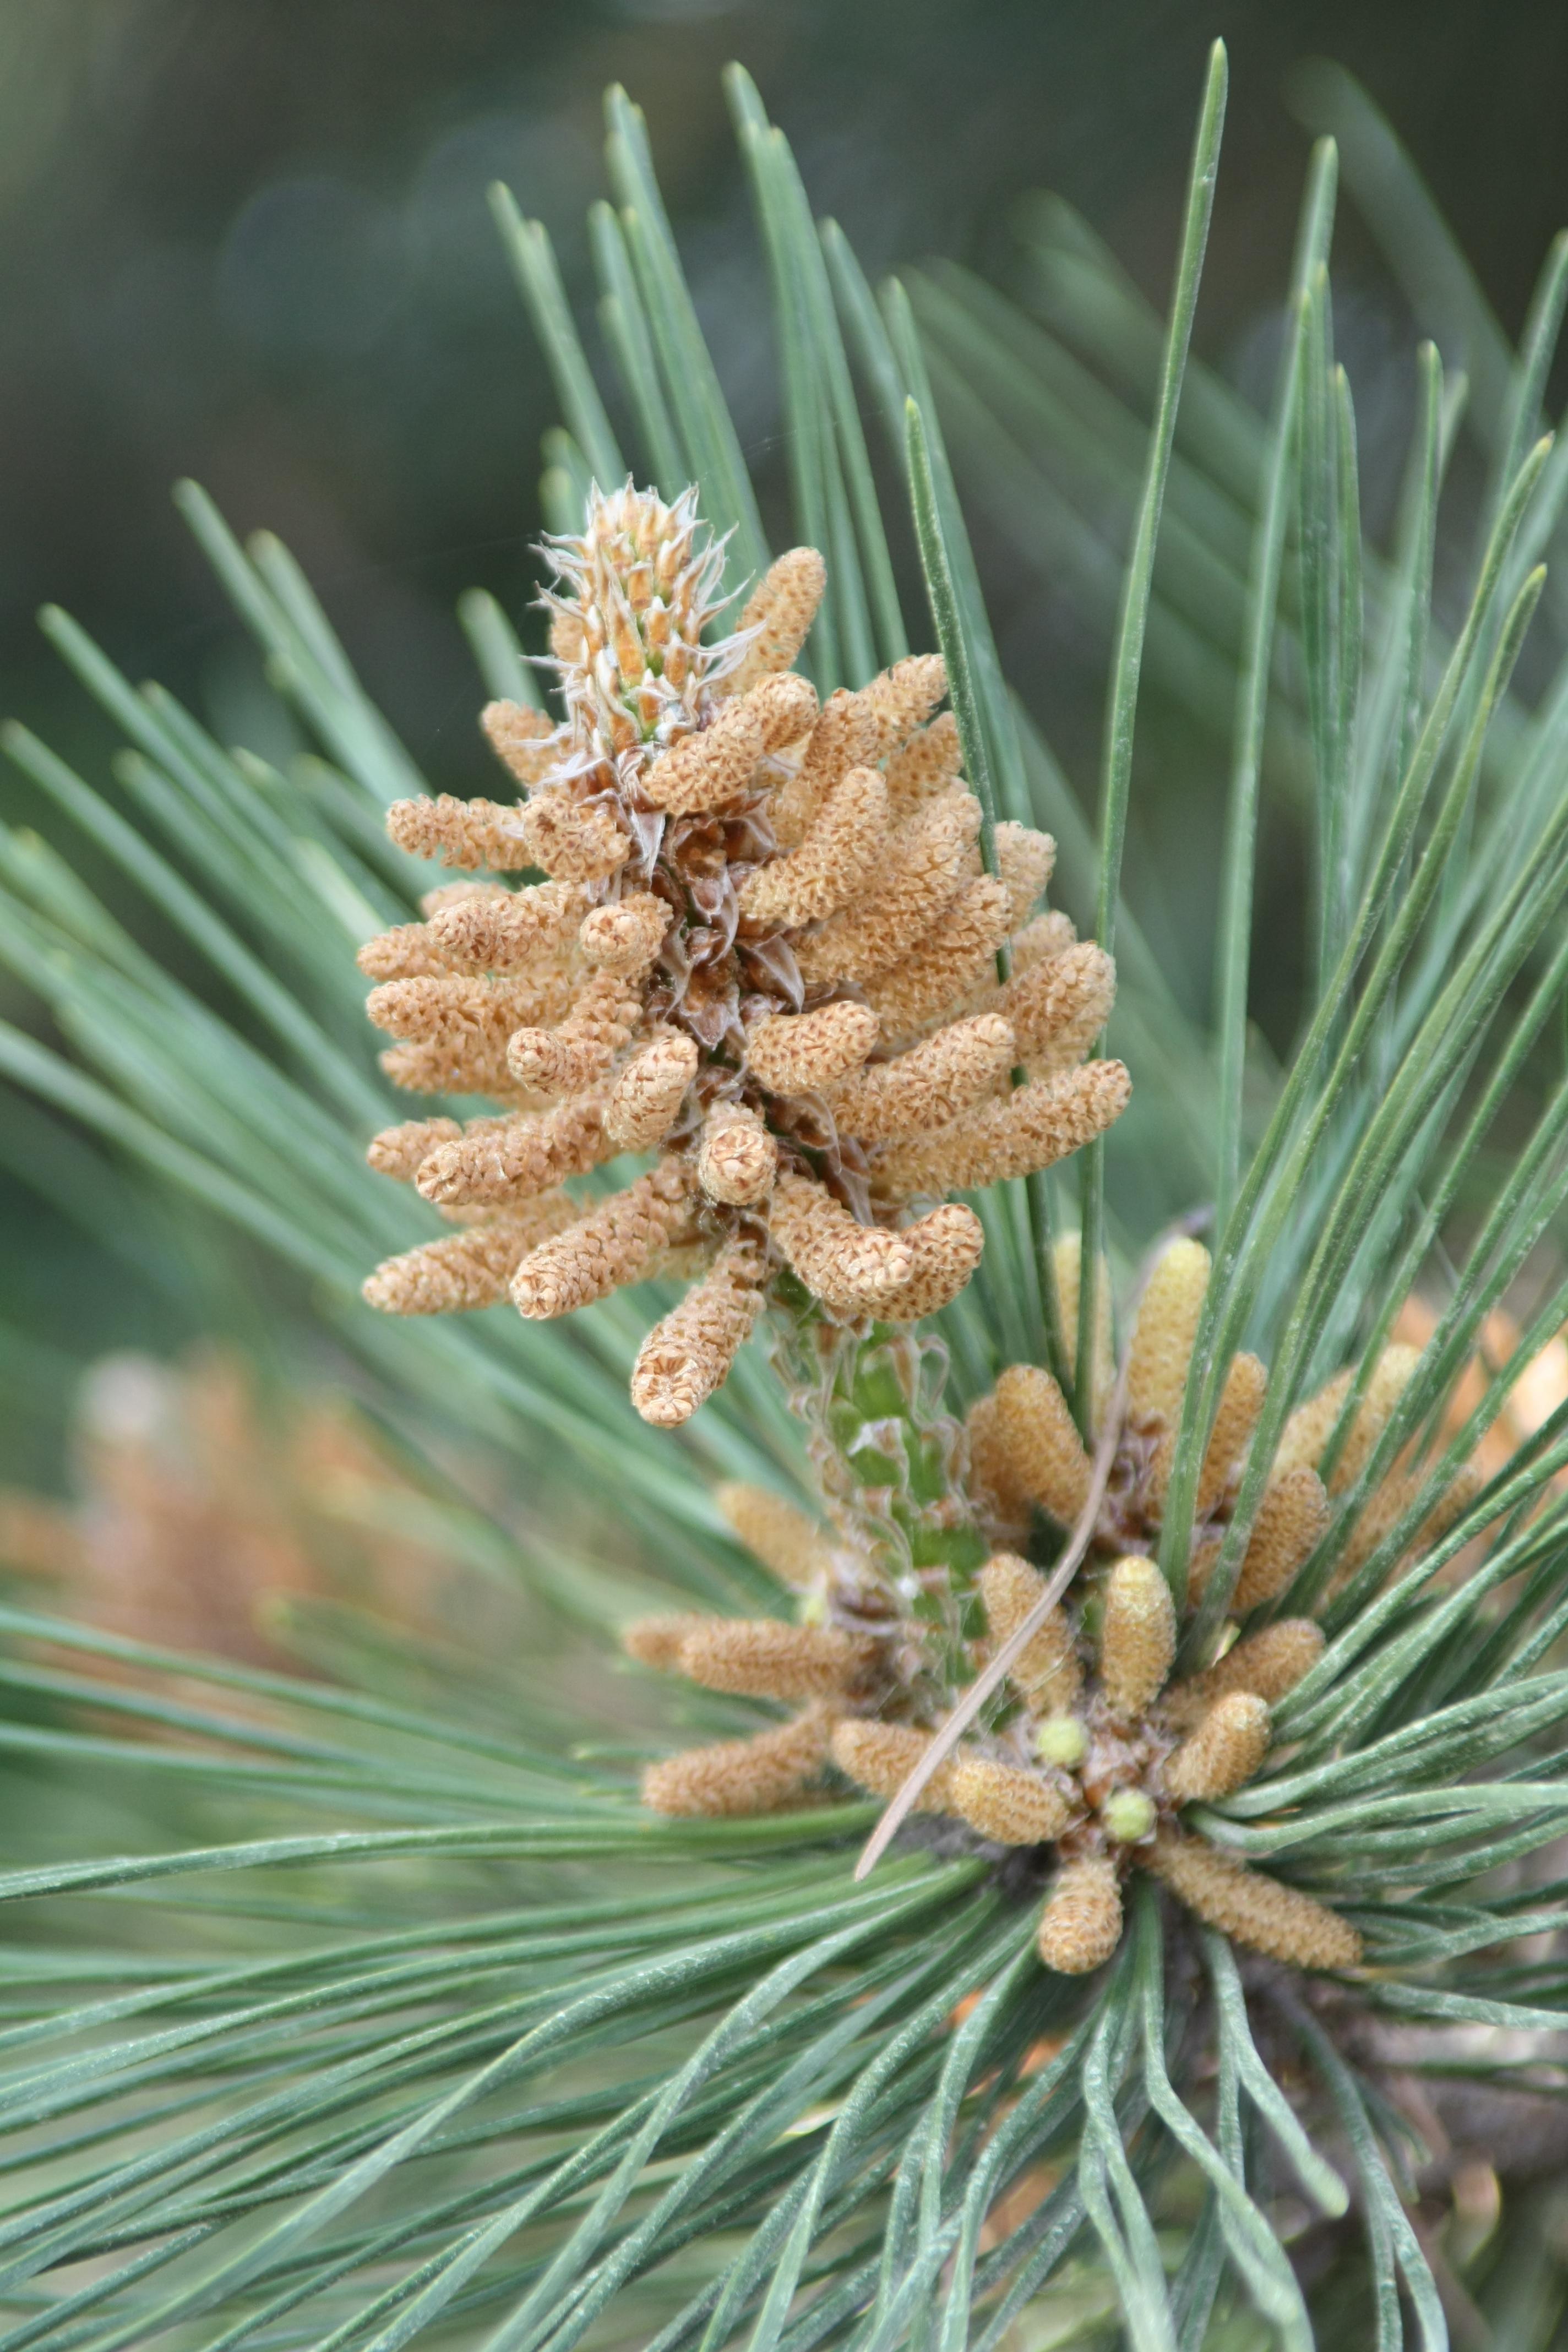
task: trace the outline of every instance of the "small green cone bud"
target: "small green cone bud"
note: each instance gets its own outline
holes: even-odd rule
[[[1081,1764],[1087,1750],[1087,1736],[1082,1723],[1074,1716],[1056,1715],[1045,1718],[1037,1727],[1035,1736],[1036,1751],[1043,1760],[1070,1770]]]
[[[1108,1835],[1118,1843],[1134,1843],[1147,1837],[1155,1826],[1156,1810],[1152,1800],[1141,1790],[1125,1789],[1113,1791],[1106,1800],[1101,1811],[1101,1821]]]

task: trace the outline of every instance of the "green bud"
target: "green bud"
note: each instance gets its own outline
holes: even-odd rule
[[[1087,1737],[1083,1725],[1077,1717],[1068,1715],[1048,1717],[1039,1724],[1035,1734],[1036,1751],[1042,1759],[1070,1770],[1081,1764],[1087,1750]]]
[[[1109,1836],[1117,1843],[1136,1843],[1147,1836],[1154,1826],[1156,1812],[1152,1801],[1141,1790],[1123,1789],[1113,1791],[1106,1800],[1101,1811],[1102,1822]]]

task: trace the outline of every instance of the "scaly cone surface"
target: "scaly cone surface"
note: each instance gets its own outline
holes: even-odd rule
[[[1389,1348],[1373,1364],[1345,1427],[1353,1367],[1301,1406],[1284,1425],[1211,1665],[1173,1682],[1181,1627],[1170,1588],[1153,1558],[1164,1514],[1169,1463],[1210,1263],[1199,1244],[1173,1243],[1154,1267],[1130,1337],[1126,1409],[1117,1430],[1113,1473],[1086,1565],[1011,1664],[1004,1688],[924,1785],[916,1810],[947,1817],[990,1847],[1039,1848],[1045,1895],[1037,1932],[1040,1958],[1058,1973],[1087,1973],[1110,1957],[1121,1935],[1123,1880],[1134,1865],[1153,1872],[1190,1910],[1241,1944],[1302,1969],[1344,1969],[1359,1959],[1360,1937],[1334,1910],[1210,1843],[1187,1811],[1223,1801],[1262,1771],[1274,1743],[1272,1711],[1323,1654],[1324,1634],[1313,1615],[1277,1613],[1372,1454],[1419,1359],[1413,1348]],[[975,1574],[887,1577],[887,1545],[860,1542],[826,1485],[834,1528],[827,1534],[777,1496],[742,1486],[719,1496],[739,1538],[795,1593],[797,1622],[690,1618],[640,1621],[624,1637],[633,1656],[708,1687],[809,1706],[785,1731],[669,1758],[645,1776],[645,1801],[668,1813],[741,1812],[805,1802],[828,1769],[880,1800],[897,1795],[968,1685],[1045,1597],[1047,1577],[1017,1549],[1076,1518],[1089,1495],[1090,1465],[1062,1393],[1038,1367],[1016,1366],[970,1415],[967,1472],[960,1451],[944,1475],[944,1507],[996,1546]],[[1189,1613],[1198,1606],[1236,1503],[1264,1397],[1265,1367],[1241,1355],[1231,1363],[1197,1484]],[[1396,1460],[1342,1528],[1330,1598],[1407,1513],[1417,1490],[1410,1465]],[[1430,1506],[1411,1543],[1414,1554],[1436,1541],[1478,1490],[1466,1470]],[[1069,1331],[1076,1321],[1077,1244],[1059,1244],[1057,1271]],[[1096,1378],[1101,1419],[1113,1396]]]
[[[1083,1061],[1115,992],[1111,961],[1058,914],[1034,915],[1054,860],[1050,837],[1014,824],[996,827],[996,873],[981,869],[981,807],[964,783],[941,658],[917,656],[819,709],[811,683],[791,672],[825,585],[821,557],[798,548],[773,563],[729,637],[705,645],[720,562],[688,491],[671,506],[630,488],[593,499],[583,536],[556,541],[552,642],[566,716],[560,725],[511,703],[489,706],[484,728],[525,798],[509,803],[425,798],[395,805],[388,828],[403,848],[476,873],[542,870],[547,879],[515,890],[494,877],[448,886],[362,951],[372,1019],[400,1041],[382,1057],[390,1076],[416,1090],[486,1095],[500,1115],[407,1121],[374,1139],[371,1164],[415,1186],[462,1229],[384,1263],[364,1286],[370,1302],[392,1313],[424,1313],[513,1301],[527,1317],[556,1317],[649,1276],[690,1267],[698,1276],[680,1306],[648,1334],[632,1375],[633,1402],[649,1422],[680,1423],[719,1386],[785,1267],[828,1318],[906,1326],[956,1297],[978,1265],[983,1237],[973,1212],[944,1196],[1042,1168],[1086,1143],[1119,1116],[1131,1088],[1121,1063]],[[579,1202],[564,1187],[624,1152],[658,1153],[657,1165],[616,1192]]]

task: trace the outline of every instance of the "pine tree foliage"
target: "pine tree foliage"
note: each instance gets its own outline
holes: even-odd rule
[[[1027,310],[952,267],[877,292],[833,224],[816,224],[787,146],[737,70],[730,93],[774,300],[795,537],[825,554],[828,587],[801,664],[824,698],[935,638],[988,822],[1043,823],[1119,964],[1112,1044],[1133,1075],[1128,1118],[1064,1167],[976,1195],[986,1252],[971,1286],[936,1318],[950,1404],[988,1398],[1011,1366],[1053,1380],[1092,1431],[1107,1307],[1123,1346],[1138,1268],[1170,1218],[1206,1226],[1210,1253],[1163,1458],[1159,1564],[1181,1617],[1177,1675],[1210,1666],[1292,1412],[1346,1367],[1316,1454],[1334,1507],[1287,1586],[1248,1613],[1246,1633],[1314,1613],[1327,1641],[1272,1708],[1274,1745],[1194,1814],[1211,1849],[1308,1888],[1352,1925],[1362,1966],[1327,1972],[1261,1958],[1131,1880],[1125,1934],[1098,1970],[1043,1969],[1035,1948],[1038,1875],[922,1815],[865,1877],[855,1864],[881,1808],[841,1779],[814,1802],[748,1817],[660,1817],[638,1802],[607,1622],[599,1688],[341,1645],[331,1678],[201,1663],[15,1607],[2,1609],[14,1932],[0,2021],[0,2347],[1444,2344],[1479,2298],[1520,2345],[1552,2340],[1562,2289],[1526,2193],[1489,2253],[1445,2251],[1416,2196],[1436,2117],[1531,2113],[1562,2095],[1567,1402],[1527,1428],[1520,1375],[1565,1321],[1568,674],[1527,700],[1513,675],[1568,490],[1564,446],[1537,436],[1565,286],[1555,247],[1520,350],[1477,387],[1490,489],[1462,604],[1434,608],[1438,509],[1465,386],[1426,344],[1393,543],[1363,543],[1353,400],[1335,361],[1329,258],[1337,154],[1316,152],[1302,213],[1277,392],[1267,419],[1186,357],[1213,200],[1225,94],[1216,51],[1200,116],[1166,320],[1065,207],[1033,214]],[[227,749],[155,686],[135,688],[64,614],[44,627],[124,737],[111,790],[14,726],[6,748],[37,790],[41,830],[0,841],[3,954],[64,1042],[0,1029],[0,1069],[50,1117],[294,1267],[405,1422],[461,1434],[529,1481],[562,1461],[615,1496],[677,1608],[784,1614],[780,1588],[724,1520],[721,1481],[815,1499],[810,1458],[779,1382],[754,1348],[679,1434],[644,1426],[626,1400],[647,1314],[615,1296],[561,1322],[387,1322],[358,1302],[377,1261],[431,1236],[427,1213],[364,1164],[363,1146],[395,1115],[364,1021],[353,948],[409,919],[430,877],[381,824],[427,787],[351,670],[315,596],[276,540],[240,544],[189,485],[179,504],[316,750],[284,771]],[[498,191],[497,220],[554,374],[563,425],[550,437],[545,520],[580,529],[591,484],[694,488],[740,593],[771,551],[657,188],[640,118],[609,98],[609,181],[590,224],[615,382],[601,387],[573,321],[544,231]],[[1146,672],[1222,733],[1228,775],[1211,1024],[1183,1010],[1121,887],[1136,722]],[[1006,691],[957,483],[1022,564],[1058,564],[1115,624],[1096,826]],[[1266,780],[1308,843],[1300,1034],[1279,1063],[1248,1028],[1255,856]],[[1233,1359],[1268,1366],[1217,1551],[1191,1551],[1210,1433]],[[173,976],[94,896],[61,847],[88,844],[203,969],[200,992]],[[489,695],[536,703],[539,673],[480,594],[462,614]],[[681,1685],[667,1748],[776,1722],[752,1703]],[[1354,173],[1400,167],[1363,100],[1316,84]],[[620,1591],[538,1546],[539,1587],[580,1616],[626,1614]],[[1390,1401],[1362,1415],[1408,1301],[1427,1335]],[[908,1395],[836,1397],[857,1432],[914,1413]],[[1500,1359],[1477,1355],[1528,1273],[1531,1304]],[[1037,1519],[1027,1538],[1047,1572],[1063,1539]]]

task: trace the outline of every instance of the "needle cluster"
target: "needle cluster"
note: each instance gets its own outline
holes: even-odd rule
[[[798,1596],[798,1621],[645,1620],[626,1629],[630,1654],[707,1687],[810,1706],[792,1727],[669,1759],[649,1769],[643,1793],[654,1810],[677,1814],[765,1811],[807,1800],[830,1769],[871,1796],[890,1801],[921,1764],[963,1687],[1016,1633],[1028,1635],[1010,1663],[1003,1696],[929,1774],[916,1810],[953,1820],[987,1849],[1038,1848],[1049,1873],[1037,1935],[1040,1958],[1062,1975],[1090,1972],[1119,1946],[1127,1873],[1147,1869],[1203,1921],[1270,1958],[1309,1969],[1352,1969],[1362,1957],[1359,1933],[1331,1907],[1212,1843],[1193,1811],[1226,1800],[1277,1763],[1273,1711],[1318,1664],[1326,1644],[1315,1615],[1272,1612],[1328,1529],[1334,1502],[1363,1471],[1420,1359],[1413,1347],[1388,1347],[1363,1372],[1350,1366],[1293,1413],[1274,1453],[1211,1664],[1175,1674],[1184,1629],[1194,1620],[1237,1504],[1268,1386],[1262,1362],[1241,1354],[1229,1365],[1198,1480],[1193,1572],[1184,1612],[1153,1557],[1209,1262],[1200,1244],[1181,1238],[1156,1261],[1132,1326],[1112,1468],[1084,1568],[1061,1601],[1047,1607],[1047,1576],[1018,1550],[996,1549],[974,1580],[984,1624],[953,1654],[900,1604],[899,1586],[777,1497],[744,1486],[723,1490],[721,1503],[738,1533]],[[976,1412],[965,1502],[983,1522],[1007,1521],[1022,1543],[1077,1519],[1089,1498],[1093,1468],[1061,1388],[1039,1367],[1014,1366]],[[1419,1482],[1402,1460],[1374,1486],[1346,1529],[1319,1605],[1331,1598],[1390,1528]],[[1475,1490],[1463,1474],[1434,1503],[1411,1549],[1435,1541]],[[1057,1264],[1065,1291],[1076,1289],[1077,1256],[1064,1244]]]

